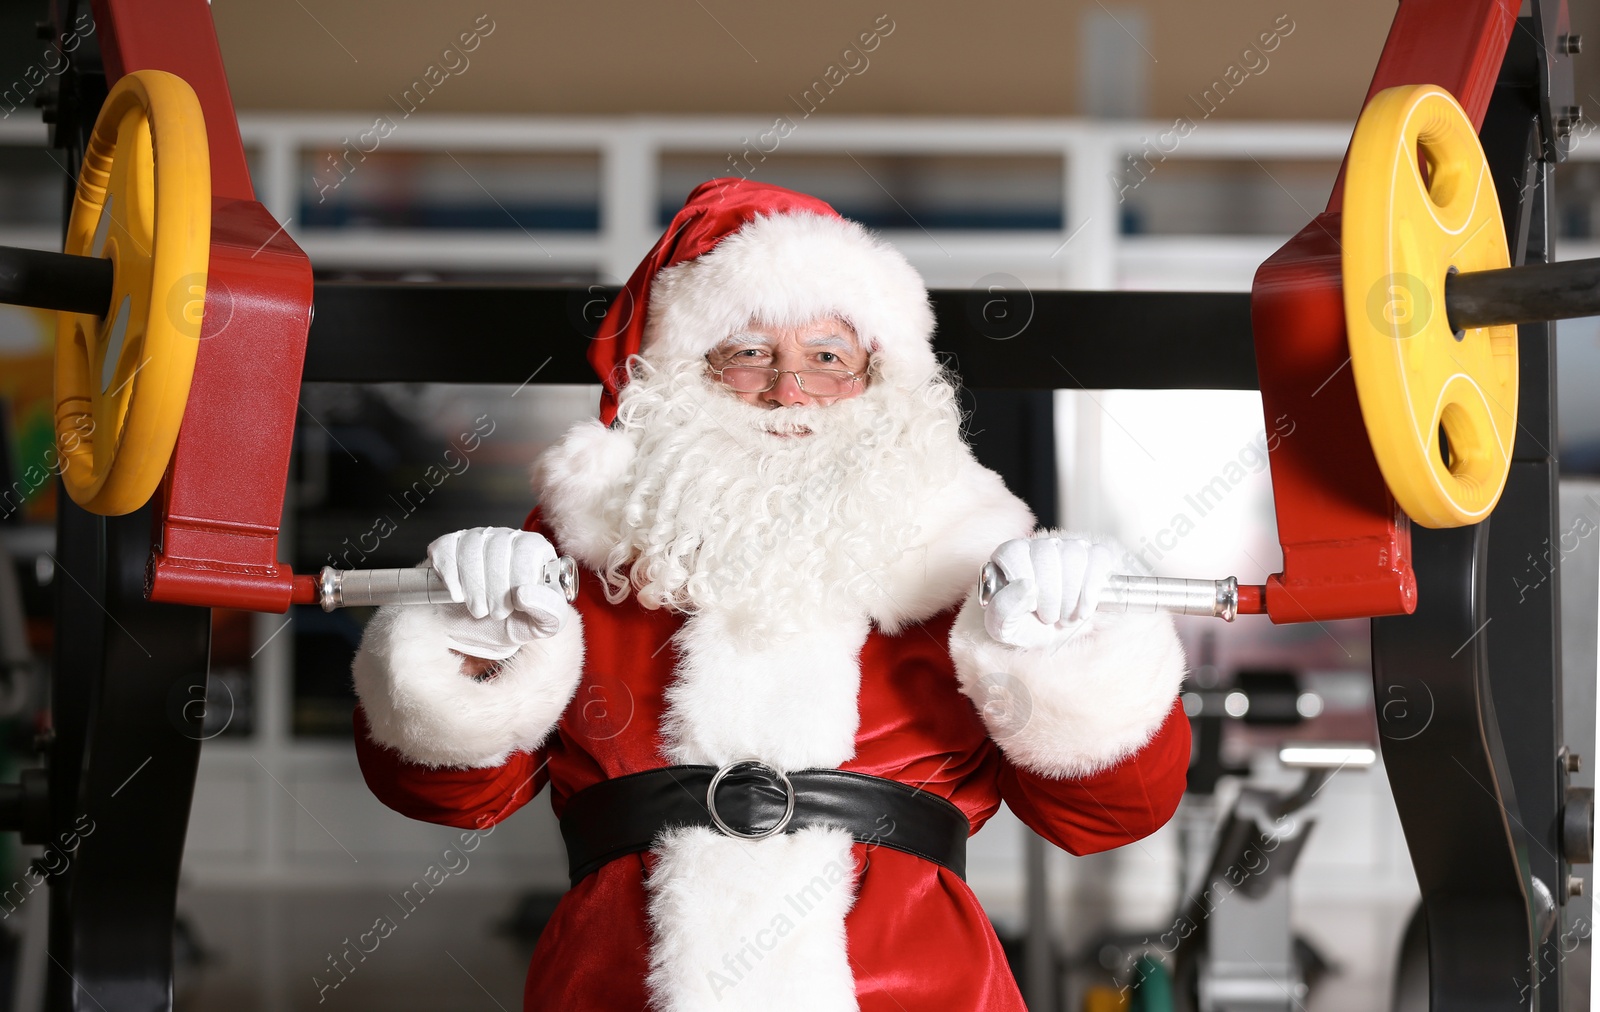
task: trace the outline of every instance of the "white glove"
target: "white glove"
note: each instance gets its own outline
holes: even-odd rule
[[[563,594],[543,583],[544,566],[558,556],[548,540],[536,533],[503,528],[474,528],[444,535],[431,543],[428,549],[429,564],[442,577],[453,600],[463,605],[466,613],[449,623],[448,637],[452,648],[470,656],[500,661],[514,655],[523,643],[557,634],[573,611]]]
[[[993,639],[1016,647],[1037,648],[1062,642],[1081,630],[1094,612],[1109,581],[1115,556],[1111,549],[1084,539],[1045,537],[1009,540],[996,549],[991,559],[1009,582],[993,596],[984,612],[985,628]]]

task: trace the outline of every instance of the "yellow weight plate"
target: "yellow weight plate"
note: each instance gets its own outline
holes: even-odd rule
[[[1378,464],[1396,501],[1416,523],[1435,528],[1463,526],[1484,520],[1495,506],[1506,482],[1516,427],[1518,364],[1515,326],[1493,327],[1453,333],[1447,317],[1444,281],[1451,270],[1469,272],[1510,266],[1508,247],[1490,172],[1473,126],[1455,99],[1440,87],[1420,85],[1389,88],[1375,96],[1360,116],[1349,152],[1342,220],[1343,293],[1352,368],[1363,416]]]
[[[98,515],[121,515],[138,509],[150,499],[163,477],[179,432],[198,350],[201,316],[193,303],[203,298],[203,279],[208,266],[211,212],[209,158],[203,112],[193,89],[174,74],[146,69],[125,75],[112,87],[99,114],[83,161],[64,248],[66,253],[109,258],[113,264],[113,296],[106,317],[60,313],[55,361],[55,420],[64,486],[75,502]]]

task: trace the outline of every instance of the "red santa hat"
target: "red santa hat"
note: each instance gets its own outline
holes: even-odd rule
[[[923,280],[901,253],[821,200],[778,186],[737,178],[717,178],[699,185],[610,306],[587,355],[604,386],[599,417],[607,425],[615,418],[619,388],[627,381],[626,363],[633,354],[660,365],[696,360],[753,319],[775,326],[799,325],[830,314],[849,322],[873,357],[876,377],[910,387],[939,371],[931,346],[934,319]]]

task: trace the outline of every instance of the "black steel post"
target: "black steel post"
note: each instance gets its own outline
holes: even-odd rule
[[[201,744],[211,618],[207,609],[149,603],[143,599],[144,568],[150,551],[151,508],[122,517],[102,518],[85,513],[62,495],[56,581],[58,593],[58,652],[51,690],[57,734],[50,750],[52,833],[48,843],[67,858],[66,869],[52,881],[50,939],[46,1009],[50,1012],[96,1009],[171,1009],[176,892]]]
[[[1449,274],[1445,280],[1445,301],[1451,328],[1457,331],[1479,327],[1535,323],[1600,315],[1600,258],[1554,263],[1533,263],[1496,270]]]
[[[1486,629],[1489,678],[1502,742],[1518,805],[1511,810],[1526,841],[1527,874],[1534,888],[1535,916],[1543,915],[1542,903],[1554,903],[1544,927],[1559,925],[1571,871],[1562,851],[1560,825],[1565,789],[1562,750],[1557,440],[1556,411],[1556,325],[1523,317],[1518,330],[1519,384],[1515,441],[1506,487],[1489,523]],[[1544,74],[1534,23],[1525,19],[1513,37],[1481,136],[1497,192],[1517,195],[1517,229],[1508,229],[1511,250],[1522,300],[1546,304],[1545,321],[1568,317],[1597,291],[1594,264],[1555,264],[1551,230],[1555,164],[1552,145],[1541,142]],[[1567,955],[1561,948],[1562,930],[1547,930],[1536,935],[1518,979],[1527,985],[1535,1008],[1567,1008],[1560,965]],[[1467,284],[1491,301],[1511,270],[1471,277]]]
[[[113,263],[108,259],[4,246],[0,246],[0,303],[99,316],[106,315],[112,297],[113,281]]]
[[[50,863],[49,920],[45,1007],[50,1012],[134,1008],[158,1011],[171,1009],[175,899],[198,758],[209,647],[209,610],[147,603],[142,595],[152,527],[150,508],[109,520],[75,507],[58,484],[55,657],[52,675],[52,735],[47,747]],[[64,149],[66,164],[75,172],[106,91],[96,35],[87,35],[42,104],[55,146]],[[89,10],[87,0],[62,0],[51,8],[58,35]],[[63,298],[86,295],[104,280],[105,266],[79,264],[83,276]],[[14,281],[27,292],[61,283],[57,276]],[[103,313],[79,303],[55,308]],[[73,185],[69,180],[64,199],[71,206]]]
[[[1560,678],[1556,585],[1543,555],[1555,541],[1554,326],[1546,323],[1519,327],[1519,422],[1508,485],[1494,516],[1476,527],[1437,531],[1412,528],[1419,603],[1415,615],[1373,620],[1374,680],[1385,761],[1422,892],[1428,943],[1431,1008],[1438,1012],[1495,1008],[1552,1009],[1564,1008],[1560,974],[1545,973],[1567,877],[1557,842],[1563,777],[1558,773]],[[1541,74],[1533,23],[1525,18],[1514,31],[1481,135],[1507,224],[1513,263],[1530,268],[1449,281],[1451,320],[1460,326],[1481,323],[1476,307],[1507,295],[1505,287],[1535,288],[1546,275],[1551,170],[1539,138]],[[1560,305],[1547,305],[1539,316],[1559,316]]]
[[[1047,390],[969,390],[968,435],[978,460],[1001,475],[1008,487],[1027,502],[1041,527],[1055,527],[1058,523],[1058,487],[1054,430],[1053,394]],[[1049,914],[1051,907],[1046,841],[1030,830],[1024,840],[1026,931],[1023,947],[1023,970],[1019,983],[1029,1008],[1058,1008],[1059,957]]]
[[[1489,613],[1484,589],[1489,524],[1441,530],[1412,528],[1413,562],[1418,582],[1418,605],[1414,614],[1372,620],[1373,675],[1380,739],[1385,765],[1420,888],[1427,927],[1430,1005],[1433,1012],[1467,1012],[1539,1008],[1526,987],[1528,956],[1534,944],[1526,871],[1527,851],[1517,821],[1517,801],[1495,717],[1484,635]]]
[[[1518,327],[1519,378],[1518,429],[1507,485],[1491,518],[1488,561],[1488,626],[1489,674],[1508,763],[1516,786],[1520,824],[1529,841],[1527,857],[1531,876],[1543,885],[1557,905],[1566,903],[1570,869],[1561,852],[1560,819],[1566,785],[1559,752],[1562,747],[1558,495],[1555,411],[1555,324],[1537,323]],[[1538,941],[1522,977],[1537,986],[1540,1008],[1563,1009],[1562,977],[1555,969],[1566,956],[1559,947],[1560,932],[1552,932]],[[1535,164],[1527,198],[1532,205],[1526,260],[1534,264],[1548,258],[1547,228],[1554,165],[1541,161]]]

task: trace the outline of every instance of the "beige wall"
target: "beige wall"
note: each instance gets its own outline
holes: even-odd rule
[[[609,0],[555,5],[493,0],[467,4],[406,0],[216,0],[212,6],[237,105],[243,109],[382,110],[434,66],[444,73],[444,51],[484,13],[495,28],[421,106],[430,111],[598,114],[632,113],[781,113],[833,64],[842,67],[842,50],[886,13],[894,31],[881,41],[862,74],[848,76],[821,108],[834,113],[1017,115],[1082,114],[1079,32],[1081,21],[1108,11],[1131,22],[1145,18],[1148,71],[1146,114],[1162,119],[1196,111],[1186,96],[1199,95],[1275,23],[1293,26],[1259,76],[1250,76],[1215,114],[1219,117],[1350,119],[1356,114],[1395,7],[1394,0],[1151,0],[1147,3],[923,0],[809,0],[783,4],[706,0]]]

